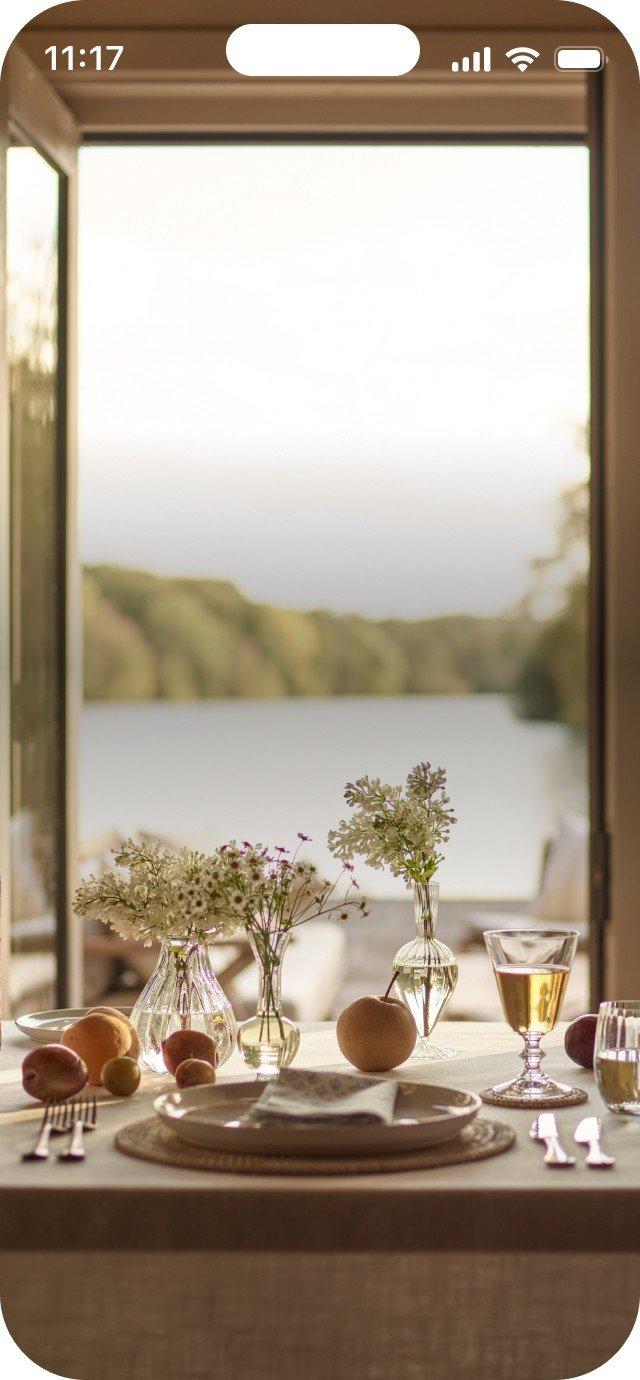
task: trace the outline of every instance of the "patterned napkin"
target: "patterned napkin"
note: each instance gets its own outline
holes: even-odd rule
[[[267,1122],[292,1120],[306,1122],[349,1125],[367,1123],[392,1124],[398,1085],[395,1081],[371,1079],[366,1076],[298,1069],[285,1069],[271,1081],[243,1119],[246,1124],[263,1124]]]

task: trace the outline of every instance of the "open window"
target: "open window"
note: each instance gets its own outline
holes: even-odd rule
[[[9,927],[30,924],[37,948],[43,923],[58,962],[47,969],[61,996],[80,997],[80,948],[69,919],[68,895],[76,875],[75,735],[80,721],[78,562],[75,547],[74,399],[76,380],[74,289],[75,149],[78,141],[121,148],[125,143],[194,144],[216,141],[231,151],[239,140],[261,145],[288,137],[362,144],[393,139],[407,149],[413,140],[501,145],[557,141],[582,153],[589,148],[591,201],[590,616],[589,722],[591,967],[594,999],[640,959],[629,957],[636,934],[635,903],[640,877],[633,822],[640,812],[640,786],[633,764],[640,755],[635,717],[635,667],[628,653],[628,624],[638,580],[633,498],[639,481],[631,466],[637,414],[631,347],[640,332],[640,308],[628,284],[633,281],[634,232],[640,196],[626,113],[638,99],[636,67],[621,38],[589,11],[546,4],[537,42],[541,57],[527,74],[501,67],[465,86],[450,64],[488,43],[503,54],[522,36],[508,27],[503,3],[491,31],[422,30],[422,58],[413,72],[398,81],[308,82],[242,79],[230,71],[224,57],[227,28],[186,29],[182,7],[162,6],[162,14],[138,21],[133,13],[114,36],[98,0],[41,15],[18,37],[3,75],[3,147],[8,169],[7,231],[11,234],[11,166],[28,154],[40,179],[47,233],[55,248],[55,351],[48,355],[47,475],[55,480],[55,500],[42,508],[43,533],[31,530],[20,499],[29,476],[20,448],[20,408],[14,386],[11,443],[5,463],[5,532],[12,518],[11,568],[3,570],[4,643],[11,639],[13,687],[3,669],[2,693],[7,711],[13,695],[12,780],[5,776],[2,829],[4,945],[10,946]],[[39,578],[48,613],[38,645],[48,649],[38,668],[37,699],[29,701],[26,663],[20,660],[31,655],[28,582],[22,560],[37,537],[41,559],[29,565],[29,578]],[[553,69],[553,47],[590,41],[604,44],[609,60],[605,73],[589,79]],[[33,870],[33,825],[16,824],[25,809],[51,822],[46,842],[48,891]],[[90,52],[118,36],[123,41],[123,56],[114,72],[81,70],[80,52]],[[39,706],[31,769],[27,766],[30,704]],[[52,72],[49,51],[54,43],[71,55]],[[18,866],[20,894],[10,879],[10,838]],[[57,637],[51,641],[49,618],[54,616]],[[612,894],[608,896],[610,839]]]

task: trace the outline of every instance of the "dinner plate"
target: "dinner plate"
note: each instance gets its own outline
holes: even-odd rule
[[[477,1094],[421,1083],[399,1083],[393,1123],[325,1124],[298,1122],[271,1122],[260,1125],[243,1124],[243,1119],[263,1090],[264,1084],[244,1081],[206,1085],[160,1095],[154,1102],[154,1110],[184,1142],[212,1149],[244,1153],[335,1156],[390,1153],[438,1144],[454,1138],[476,1115],[482,1104]]]
[[[34,1041],[40,1043],[46,1043],[57,1042],[66,1028],[85,1015],[90,1008],[68,1008],[44,1011],[29,1014],[16,1018],[16,1024],[18,1029]],[[129,1015],[132,1008],[119,1008],[124,1015]]]

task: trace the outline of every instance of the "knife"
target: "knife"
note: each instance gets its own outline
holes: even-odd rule
[[[600,1146],[601,1132],[601,1121],[595,1116],[589,1116],[581,1120],[574,1133],[574,1142],[589,1147],[585,1162],[590,1167],[601,1168],[610,1167],[615,1164],[614,1158],[603,1152]]]
[[[530,1132],[531,1139],[546,1143],[546,1150],[543,1161],[551,1167],[571,1167],[575,1165],[575,1158],[567,1154],[560,1143],[555,1115],[550,1112],[541,1112],[532,1125]]]

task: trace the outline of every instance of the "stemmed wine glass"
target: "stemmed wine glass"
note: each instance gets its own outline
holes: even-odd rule
[[[551,1079],[542,1072],[541,1061],[544,1056],[540,1048],[541,1037],[556,1027],[578,941],[577,931],[514,930],[492,930],[484,933],[485,943],[492,963],[505,1018],[509,1026],[524,1038],[524,1070],[520,1076],[491,1088],[492,1100],[509,1106],[515,1100],[537,1104],[547,1099],[551,1105],[575,1091],[570,1086]]]

